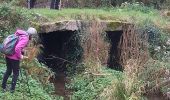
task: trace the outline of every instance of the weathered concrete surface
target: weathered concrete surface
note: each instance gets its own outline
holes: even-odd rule
[[[38,26],[40,28],[38,28],[40,33],[46,33],[50,32],[59,31],[60,30],[61,31],[68,30],[73,31],[78,30],[78,28],[81,24],[79,20],[75,21],[77,20],[70,20],[68,21],[61,21],[50,23],[45,23]]]
[[[90,27],[90,25],[91,21],[74,20],[73,20],[68,20],[64,21],[60,21],[47,23],[36,25],[36,26],[38,29],[39,33],[47,33],[57,31],[67,31],[65,30],[72,31],[80,30],[84,27]],[[125,22],[108,20],[109,21],[100,20],[102,21],[99,21],[100,24],[103,29],[103,30],[107,31],[122,30],[122,26],[125,24],[130,24],[126,22]]]
[[[116,21],[109,20],[105,21],[101,21],[101,23],[103,27],[103,28],[105,31],[109,31],[122,30],[122,26],[125,24],[131,24],[129,23],[120,21]]]

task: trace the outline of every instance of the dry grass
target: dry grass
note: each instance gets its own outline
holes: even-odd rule
[[[126,95],[130,97],[134,97],[136,95],[138,97],[140,97],[140,94],[138,94],[140,85],[141,85],[138,76],[141,71],[143,71],[143,66],[139,65],[137,60],[136,59],[134,60],[135,59],[130,59],[125,66],[125,70],[124,71],[125,77],[123,81],[123,82],[125,85],[125,89],[127,94]]]
[[[145,64],[148,58],[147,38],[148,38],[146,33],[138,33],[137,29],[138,28],[133,25],[125,24],[123,27],[123,34],[121,37],[121,39],[118,47],[119,51],[120,59],[118,60],[124,67],[124,79],[122,80],[113,80],[113,84],[105,89],[103,91],[100,95],[98,99],[105,98],[103,99],[112,100],[126,100],[127,98],[133,100],[139,100],[141,96],[141,91],[140,89],[141,83],[139,79],[139,76],[141,73],[145,68],[144,64]],[[91,27],[88,38],[85,47],[85,63],[87,68],[86,71],[92,73],[99,73],[101,74],[102,61],[104,60],[101,56],[106,55],[104,57],[108,58],[108,51],[109,45],[104,45],[104,43],[101,37],[103,35],[99,34],[103,31],[97,31],[100,29],[100,25],[98,23],[94,22]],[[104,51],[103,55],[99,55],[100,51]],[[102,49],[100,48],[103,47]]]
[[[113,84],[108,86],[101,92],[102,93],[98,96],[97,100],[116,100],[114,93],[114,90],[116,90],[116,88],[115,84]],[[116,81],[116,80],[115,79],[115,81]]]
[[[114,80],[112,86],[109,87],[109,90],[108,88],[104,89],[104,93],[102,92],[103,93],[99,96],[109,99],[107,100],[137,100],[141,99],[141,95],[142,91],[140,89],[141,85],[142,86],[140,78],[139,80],[139,75],[145,70],[145,66],[144,65],[146,62],[148,58],[148,51],[147,44],[146,39],[147,41],[147,37],[146,33],[138,33],[137,28],[133,25],[124,25],[123,36],[122,34],[121,39],[119,45],[119,53],[120,57],[119,61],[124,67],[124,75],[123,80]]]
[[[149,60],[144,66],[145,66],[145,70],[147,70],[140,75],[140,76],[145,83],[143,86],[142,88],[141,86],[142,93],[147,95],[154,94],[158,94],[163,93],[161,94],[166,94],[166,92],[170,91],[168,90],[170,81],[169,80],[170,75],[170,71],[168,67],[167,67],[165,63],[153,60]]]
[[[133,26],[135,25],[130,25],[126,24],[128,25],[125,24],[123,28],[123,36],[122,34],[121,39],[119,45],[118,44],[120,58],[119,61],[123,66],[127,65],[128,60],[131,59],[136,59],[137,64],[140,66],[144,64],[147,60],[149,56],[148,55],[149,51],[148,53],[148,41],[147,43],[148,37],[146,33],[140,33],[137,31],[137,27]]]
[[[52,71],[43,65],[41,65],[37,62],[35,58],[36,58],[37,54],[41,53],[40,52],[40,49],[39,49],[41,45],[34,45],[32,40],[29,45],[25,50],[25,54],[26,58],[24,60],[23,58],[22,64],[22,68],[24,68],[24,69],[28,75],[32,75],[34,77],[38,78],[39,81],[44,84],[48,83],[48,81],[54,74]]]
[[[101,30],[103,29],[100,22],[97,20],[92,20],[88,28],[87,26],[85,31],[83,31],[81,32],[87,35],[82,38],[86,38],[81,40],[85,40],[86,41],[82,43],[82,44],[84,51],[84,62],[86,65],[88,69],[91,73],[99,73],[101,72],[101,68],[102,64],[107,62],[108,54],[109,45],[104,42],[104,36],[102,36],[103,31]]]

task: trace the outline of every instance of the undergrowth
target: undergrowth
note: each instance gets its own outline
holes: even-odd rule
[[[62,100],[62,97],[57,96],[53,95],[50,94],[54,91],[54,88],[52,84],[48,83],[49,84],[45,86],[40,82],[39,81],[32,78],[31,75],[27,75],[23,69],[22,69],[20,74],[19,79],[16,86],[16,90],[15,90],[14,94],[12,94],[9,92],[9,88],[11,84],[12,77],[10,77],[7,83],[7,87],[8,91],[6,92],[2,92],[2,88],[0,88],[0,99],[5,100]],[[2,77],[4,72],[6,68],[7,67],[3,64],[1,64],[0,69],[0,81],[1,79],[0,84],[2,81]]]
[[[38,22],[43,20],[43,21],[47,19],[43,18],[37,14],[27,9],[18,7],[16,6],[12,6],[12,3],[3,3],[1,4],[0,5],[0,36],[2,36],[2,38],[3,38],[8,35],[11,34],[17,30],[15,29],[20,29],[27,30],[28,27],[30,27],[32,22]]]
[[[54,86],[51,82],[50,84],[49,78],[53,75],[53,71],[52,73],[51,70],[37,62],[37,61],[35,58],[36,55],[38,51],[38,47],[33,47],[35,46],[28,48],[27,46],[25,53],[28,58],[22,60],[21,64],[20,65],[20,70],[19,79],[18,79],[15,92],[12,95],[9,90],[9,89],[11,85],[12,77],[13,76],[10,76],[7,82],[7,90],[6,92],[2,92],[2,88],[0,88],[0,99],[5,100],[63,100],[63,97],[57,96],[55,95]],[[6,69],[6,67],[4,59],[2,55],[1,54],[0,69],[0,83],[2,83],[3,74],[5,73]],[[32,45],[30,44],[29,44],[30,46]],[[28,50],[29,52],[26,51]]]
[[[113,81],[114,80],[118,79],[122,79],[122,75],[123,75],[121,72],[115,71],[105,68],[103,68],[103,74],[99,75],[93,75],[89,73],[80,74],[74,77],[72,80],[71,84],[68,84],[67,87],[68,88],[74,91],[73,95],[71,96],[72,100],[91,100],[98,99],[96,100],[102,99],[97,96],[101,93],[102,93],[103,90],[107,87],[112,85]]]
[[[15,7],[11,7],[11,5],[6,3],[2,3],[4,4],[0,4],[0,29],[1,27],[0,34],[1,36],[5,36],[9,34],[10,34],[16,30],[16,28],[23,28],[23,29],[29,26],[29,20],[32,18],[30,13],[26,11],[23,9],[22,9]]]

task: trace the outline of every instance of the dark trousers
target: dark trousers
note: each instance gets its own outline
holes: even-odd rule
[[[7,69],[3,77],[2,86],[3,89],[6,89],[6,84],[8,79],[12,72],[13,72],[13,74],[11,86],[10,90],[15,90],[16,83],[19,75],[19,63],[20,61],[19,60],[15,60],[7,58],[6,59],[6,63]]]
[[[27,0],[27,5],[29,9],[34,8],[34,7],[36,0]]]
[[[51,3],[50,8],[53,9],[61,9],[59,8],[60,4],[60,0],[51,0]]]

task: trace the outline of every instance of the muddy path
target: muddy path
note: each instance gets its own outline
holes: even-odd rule
[[[55,92],[51,94],[60,96],[64,97],[64,100],[71,100],[70,96],[72,93],[72,91],[65,88],[67,87],[65,85],[70,82],[66,77],[64,74],[65,73],[61,73],[59,74],[54,77],[50,78],[49,82],[50,80],[51,84],[52,82],[55,88]]]

